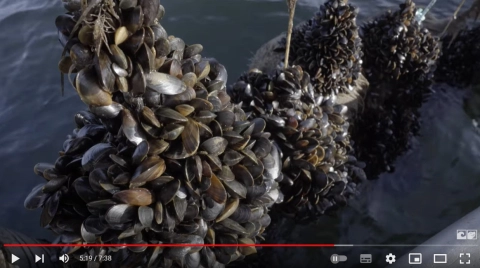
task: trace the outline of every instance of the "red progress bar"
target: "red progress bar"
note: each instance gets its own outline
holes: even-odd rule
[[[335,244],[4,244],[4,247],[76,247],[80,246],[85,247],[335,247]]]

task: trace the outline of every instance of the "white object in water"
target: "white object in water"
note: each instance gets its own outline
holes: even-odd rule
[[[415,18],[416,21],[420,23],[424,20],[426,15],[430,10],[436,2],[438,0],[431,0],[431,1],[428,6],[424,9],[419,8],[416,13]]]

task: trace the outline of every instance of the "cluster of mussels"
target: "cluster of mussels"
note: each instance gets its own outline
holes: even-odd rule
[[[406,2],[400,5],[400,9],[395,12],[388,11],[383,15],[377,18],[373,21],[368,22],[362,26],[362,36],[364,56],[364,68],[369,82],[374,83],[380,81],[394,81],[406,84],[411,82],[417,85],[422,82],[431,83],[431,79],[436,66],[436,61],[440,54],[439,38],[433,36],[429,31],[415,20],[415,15],[417,10],[412,0],[406,0]]]
[[[355,86],[356,79],[360,76],[362,60],[361,41],[356,23],[356,17],[358,12],[357,8],[349,4],[344,0],[329,0],[322,5],[319,10],[312,19],[293,31],[291,40],[290,57],[290,64],[301,66],[305,71],[309,73],[313,84],[316,90],[324,95],[336,94],[350,92]],[[285,38],[282,43],[286,43]]]
[[[316,94],[310,80],[310,75],[299,66],[295,66],[270,76],[255,69],[241,76],[237,82],[228,89],[234,103],[238,104],[254,120],[264,119],[266,123],[266,130],[272,134],[274,145],[278,146],[282,161],[282,174],[279,180],[284,198],[284,202],[278,206],[283,211],[298,218],[321,214],[346,205],[348,197],[356,193],[356,184],[365,179],[364,166],[353,157],[348,134],[349,123],[346,117],[347,107],[343,105],[335,105],[333,97],[324,98],[321,94]]]
[[[474,28],[462,30],[454,36],[448,35],[442,38],[442,49],[444,53],[440,58],[438,63],[439,67],[435,72],[436,81],[448,83],[449,85],[465,86],[469,85],[474,79],[474,75],[480,59],[480,37],[478,33],[480,29],[478,26]]]
[[[363,110],[354,121],[351,134],[354,141],[357,157],[367,163],[365,170],[369,178],[377,178],[380,173],[394,170],[393,163],[398,156],[408,149],[410,138],[418,133],[420,123],[419,118],[419,109],[431,91],[431,86],[436,65],[436,61],[440,53],[440,47],[438,38],[432,36],[430,32],[415,20],[416,7],[411,0],[407,0],[396,12],[389,11],[385,14],[366,24],[362,27],[362,37],[364,52],[364,70],[370,84]]]
[[[248,121],[248,115],[239,107],[231,103],[226,90],[227,73],[223,65],[212,59],[201,58],[202,45],[186,45],[180,38],[168,35],[159,22],[165,12],[158,0],[100,0],[96,1],[83,1],[78,5],[67,2],[68,13],[57,18],[60,40],[68,53],[59,64],[61,71],[68,74],[78,72],[73,83],[77,93],[90,110],[75,115],[76,128],[65,142],[59,157],[54,164],[41,163],[34,166],[35,173],[47,180],[34,188],[25,201],[25,206],[30,209],[43,208],[40,225],[55,232],[62,243],[75,243],[76,247],[64,247],[62,253],[72,254],[71,264],[77,263],[82,255],[110,255],[113,259],[107,262],[88,262],[90,267],[221,267],[256,252],[255,246],[203,247],[202,244],[254,244],[263,239],[262,234],[270,223],[269,208],[276,202],[282,202],[283,197],[276,180],[281,177],[281,153],[271,140],[265,119],[259,117]],[[312,155],[311,147],[321,141],[314,139],[321,133],[315,129],[315,122],[299,117],[299,128],[306,131],[299,140],[302,151],[309,152],[299,159],[304,175],[312,177],[313,167],[324,159],[324,172],[317,175],[319,182],[313,190],[319,192],[331,187],[332,197],[342,203],[340,195],[346,184],[343,174],[325,176],[336,163],[333,159],[348,161],[344,151],[334,147],[324,151],[319,149]],[[186,247],[83,247],[84,243],[133,244],[191,244]],[[326,135],[331,139],[344,140],[343,127],[337,136]],[[305,194],[310,186],[306,181],[304,189]],[[337,114],[338,120],[344,120]]]

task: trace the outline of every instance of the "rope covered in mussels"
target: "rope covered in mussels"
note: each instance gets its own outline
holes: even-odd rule
[[[351,91],[355,86],[355,81],[360,75],[362,60],[361,41],[356,23],[356,17],[358,12],[357,8],[349,4],[344,0],[327,0],[320,8],[313,18],[300,27],[295,29],[292,34],[289,63],[293,65],[299,65],[309,74],[316,91],[324,95],[347,93]],[[282,42],[284,47],[286,40],[284,37]]]
[[[436,72],[436,81],[443,82],[456,86],[467,86],[473,82],[475,73],[479,66],[478,63],[480,59],[480,27],[478,26],[471,29],[464,29],[459,31],[452,41],[453,36],[449,35],[442,38],[442,46],[443,54],[440,58]]]
[[[361,33],[363,44],[364,58],[364,70],[370,83],[376,83],[380,81],[395,81],[395,83],[409,84],[414,83],[416,87],[424,83],[423,90],[429,92],[425,87],[431,84],[434,71],[436,67],[436,61],[440,54],[439,38],[435,37],[424,27],[415,20],[416,9],[414,3],[410,0],[406,0],[406,2],[399,5],[399,10],[392,12],[390,10],[372,21],[365,23],[361,28]]]
[[[379,174],[395,170],[393,164],[397,157],[409,149],[411,137],[417,135],[420,127],[419,109],[431,92],[431,86],[437,59],[440,53],[440,47],[438,38],[432,36],[427,29],[415,21],[415,5],[411,0],[407,0],[396,12],[389,11],[374,20],[362,26],[362,36],[364,55],[364,70],[370,83],[370,87],[365,98],[365,103],[363,109],[357,116],[352,127],[351,134],[352,138],[355,142],[354,147],[358,158],[367,163],[365,170],[369,179],[378,178]]]
[[[227,73],[223,65],[212,59],[201,58],[201,44],[186,45],[182,39],[168,35],[159,22],[165,11],[157,0],[98,0],[82,3],[77,10],[69,6],[73,16],[61,16],[56,20],[60,36],[70,57],[64,56],[59,64],[61,71],[78,72],[73,83],[78,94],[90,110],[78,113],[75,117],[77,127],[66,141],[55,164],[39,163],[34,168],[36,174],[44,178],[46,182],[36,186],[25,200],[25,207],[29,209],[43,208],[40,225],[55,232],[62,243],[77,243],[79,247],[63,248],[62,253],[72,254],[71,265],[79,265],[80,256],[104,254],[112,256],[112,262],[89,262],[89,267],[220,267],[257,252],[255,247],[202,247],[203,244],[255,244],[263,239],[262,234],[271,221],[268,212],[271,205],[284,199],[276,181],[280,176],[281,158],[278,150],[269,139],[265,120],[259,117],[249,122],[244,111],[231,103],[225,88]],[[200,246],[176,248],[118,247],[93,248],[83,247],[82,243],[144,244],[186,243]]]
[[[237,82],[229,88],[229,92],[234,102],[241,106],[254,120],[266,119],[266,130],[271,133],[276,146],[280,149],[283,164],[282,166],[281,189],[285,196],[284,202],[278,205],[282,211],[299,218],[306,216],[323,214],[328,210],[335,211],[335,208],[346,206],[347,198],[356,192],[356,184],[360,181],[365,179],[361,164],[352,156],[353,151],[350,145],[348,130],[349,125],[346,115],[347,107],[343,105],[335,105],[333,98],[324,98],[315,94],[308,73],[296,66],[272,75],[263,74],[258,70],[253,70],[241,76]]]

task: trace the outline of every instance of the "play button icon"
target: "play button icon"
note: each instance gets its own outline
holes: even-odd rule
[[[11,262],[12,264],[19,260],[19,258],[13,254],[11,254]]]

